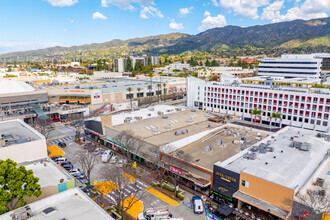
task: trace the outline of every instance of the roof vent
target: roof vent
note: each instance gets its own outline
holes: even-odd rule
[[[325,180],[323,178],[319,178],[319,176],[316,180],[316,183],[315,184],[321,187],[323,187],[324,183]]]
[[[265,162],[266,165],[268,165],[268,162]]]
[[[272,157],[275,159],[276,157],[277,156]]]
[[[49,215],[57,210],[52,207],[49,207],[45,209],[42,211],[43,214],[47,216],[48,215]]]
[[[285,151],[281,150],[281,154],[282,153]]]
[[[319,190],[318,194],[321,196],[325,196],[326,192],[325,189],[321,189],[323,190]]]

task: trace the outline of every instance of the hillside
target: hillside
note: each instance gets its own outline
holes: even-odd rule
[[[232,52],[253,51],[262,52],[266,50],[287,50],[294,49],[301,50],[329,52],[330,18],[309,20],[309,21],[300,20],[248,27],[228,26],[221,28],[214,28],[195,35],[176,33],[125,40],[114,40],[103,43],[98,43],[69,47],[54,47],[45,49],[21,52],[17,52],[0,55],[0,61],[16,60],[18,61],[29,60],[52,59],[54,58],[59,59],[82,58],[83,59],[94,58],[117,57],[130,54],[150,53],[155,55],[160,54],[180,54],[187,51],[203,51],[217,53]]]

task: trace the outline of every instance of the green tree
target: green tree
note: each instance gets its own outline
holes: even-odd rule
[[[137,88],[138,96],[137,94],[138,100],[138,106],[140,103],[140,94],[141,88]]]
[[[210,65],[213,67],[215,67],[219,66],[219,64],[216,60],[212,60]]]
[[[130,87],[128,87],[127,90],[129,93],[130,104],[131,110],[133,109],[132,100],[133,96],[132,95],[132,88]]]
[[[140,72],[142,69],[143,65],[140,60],[139,60],[135,63],[134,70]]]
[[[211,66],[211,62],[207,59],[205,65],[205,66],[209,66],[207,67]]]
[[[152,84],[150,85],[148,85],[149,96],[150,102],[151,104],[152,100]]]
[[[0,214],[13,210],[18,207],[26,204],[24,197],[28,197],[29,198],[33,196],[38,197],[41,195],[41,188],[39,184],[38,185],[39,178],[34,176],[32,170],[28,170],[23,166],[17,167],[17,163],[9,159],[5,160],[7,161],[0,160],[0,186],[1,184],[0,193]]]
[[[147,65],[152,65],[152,63],[151,56],[148,56],[147,63]]]
[[[161,83],[159,83],[157,84],[158,92],[157,90],[158,96],[158,102],[160,102],[161,88]]]
[[[131,72],[133,70],[131,58],[129,57],[127,57],[126,64],[125,72],[126,71],[127,72]]]
[[[253,117],[254,115],[255,121],[258,117],[260,121],[260,123],[262,123],[262,119],[261,115],[263,112],[263,111],[256,108],[252,109],[249,110],[251,111],[249,111],[251,115],[251,122],[253,119],[252,115]]]
[[[165,83],[163,83],[163,98],[165,102],[165,96],[166,88],[167,84]]]

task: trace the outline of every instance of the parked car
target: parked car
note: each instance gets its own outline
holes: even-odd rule
[[[112,155],[112,151],[111,150],[107,150],[103,153],[102,158],[102,162],[106,163],[107,162],[109,161]]]
[[[123,159],[119,159],[116,165],[118,167],[123,167],[124,165],[125,163],[126,165],[127,161]]]
[[[111,159],[110,160],[111,165],[112,164],[116,164],[118,159],[118,157],[114,155],[114,157],[113,155]]]
[[[62,166],[65,170],[69,171],[73,169],[73,166],[70,164],[66,164]]]
[[[72,169],[69,173],[73,175],[73,174],[77,173],[81,173],[80,169],[79,168],[77,169]]]
[[[52,159],[50,160],[56,161],[57,159],[63,157],[59,155],[55,155],[49,158]]]
[[[72,165],[70,161],[64,161],[59,164],[62,166],[63,166],[67,164],[68,164]]]
[[[62,147],[66,147],[67,146],[65,142],[58,142],[58,146],[64,148]]]
[[[86,143],[83,145],[83,149],[88,149],[92,146],[94,145],[91,143]]]
[[[99,154],[100,157],[102,157],[103,153],[104,155],[105,150],[101,149],[101,150]]]
[[[59,161],[62,162],[67,161],[67,158],[63,157],[60,157],[54,160],[56,161],[54,162],[58,163]]]
[[[192,198],[192,202],[193,210],[195,214],[202,214],[204,211],[203,204],[201,198],[198,196],[193,196]]]
[[[82,173],[76,173],[71,175],[77,179],[82,179],[86,178],[84,174]]]
[[[93,153],[94,155],[98,155],[100,153],[101,149],[102,148],[96,148]]]

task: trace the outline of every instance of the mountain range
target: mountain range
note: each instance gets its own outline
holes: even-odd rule
[[[247,27],[231,26],[210,29],[196,35],[191,35],[180,33],[175,33],[124,40],[118,39],[103,43],[97,43],[68,47],[53,47],[44,49],[10,53],[0,55],[0,61],[9,61],[13,60],[20,61],[47,59],[66,59],[75,58],[90,59],[99,58],[118,57],[130,54],[136,54],[149,53],[153,55],[168,54],[179,54],[191,51],[198,51],[216,53],[230,53],[234,52],[241,53],[253,53],[267,50],[274,51],[285,51],[290,50],[314,52],[330,52],[330,17],[318,19],[308,20],[299,20]]]

